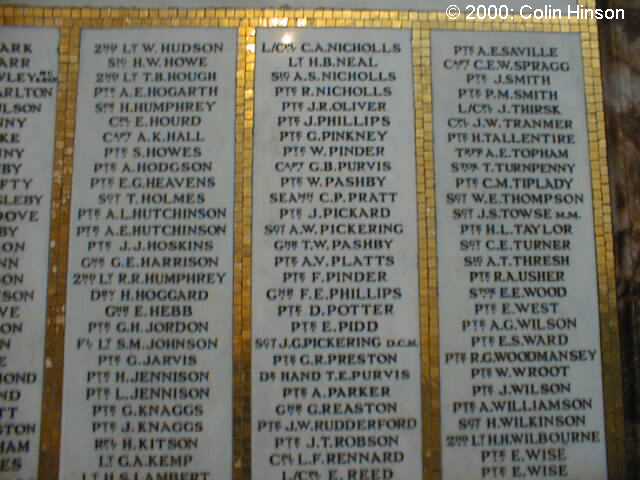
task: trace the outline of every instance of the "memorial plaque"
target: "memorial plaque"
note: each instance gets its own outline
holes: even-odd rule
[[[55,29],[2,27],[0,44],[0,478],[35,479],[38,471],[45,335],[46,329],[52,172],[54,153],[54,132],[58,75],[58,33]]]
[[[258,29],[256,44],[252,287],[252,470],[254,479],[314,478],[332,480],[352,478],[417,479],[422,475],[420,368],[416,173],[411,31],[384,29]]]
[[[206,0],[190,0],[179,8],[1,8],[0,119],[0,477],[21,480],[373,480],[620,479],[628,467],[622,401],[611,214],[607,160],[596,22],[574,1],[513,1],[506,5],[399,0],[392,11],[382,0],[347,4],[332,0],[299,0],[281,9],[265,0],[211,0],[205,9],[188,9]]]
[[[168,29],[82,30],[76,139],[74,160],[66,330],[61,479],[139,479],[188,478],[192,480],[231,479],[233,249],[236,31],[223,29]]]
[[[546,33],[434,32],[432,50],[440,312],[443,479],[540,478],[607,479],[598,303],[591,176],[587,134],[580,34]]]

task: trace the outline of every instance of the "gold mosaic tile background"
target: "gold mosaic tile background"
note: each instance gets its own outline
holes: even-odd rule
[[[0,7],[0,25],[52,27],[60,30],[60,79],[57,100],[49,288],[45,376],[40,468],[40,479],[58,480],[64,347],[64,328],[71,189],[81,28],[191,27],[238,28],[238,58],[236,112],[236,172],[234,289],[234,480],[249,480],[251,476],[251,257],[252,175],[255,49],[256,28],[310,27],[377,28],[411,29],[412,34],[415,87],[417,186],[418,198],[423,412],[424,479],[440,480],[441,474],[439,336],[435,199],[431,89],[430,40],[432,30],[563,32],[581,33],[587,105],[589,146],[592,172],[600,315],[609,474],[611,480],[621,480],[624,460],[623,410],[609,181],[608,177],[597,23],[565,19],[537,21],[512,18],[502,21],[450,21],[445,14],[408,11],[372,11],[293,9],[125,9]],[[594,0],[582,2],[587,8],[595,5]]]

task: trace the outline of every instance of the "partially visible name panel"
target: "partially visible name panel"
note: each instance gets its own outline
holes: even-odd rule
[[[196,480],[231,479],[233,259],[236,31],[231,29],[166,29],[82,30],[71,215],[66,326],[61,468],[61,479],[136,479],[187,478]]]
[[[258,29],[256,41],[255,116],[253,191],[252,338],[252,478],[285,480],[303,478],[328,480],[420,478],[422,470],[421,372],[420,368],[416,173],[411,31],[376,29]]]
[[[548,478],[553,477],[607,479],[594,225],[580,34],[494,33],[433,31],[432,44],[435,162],[437,195],[443,471],[443,479]]]
[[[53,160],[58,68],[58,33],[56,29],[11,27],[1,27],[0,42],[0,478],[35,479],[38,471],[47,303],[47,288]]]

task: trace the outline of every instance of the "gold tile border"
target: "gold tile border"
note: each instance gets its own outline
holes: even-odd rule
[[[421,346],[423,386],[423,402],[427,405],[423,410],[423,479],[440,480],[442,474],[440,374],[440,344],[438,310],[437,256],[436,233],[435,166],[433,148],[433,118],[431,64],[431,25],[426,22],[419,22],[414,30],[414,50],[417,57],[414,64],[416,72],[416,109],[416,140],[418,164],[422,163],[423,198],[418,200],[424,204],[421,214],[420,268],[421,276],[424,280],[421,290]]]
[[[238,122],[237,138],[238,150],[237,163],[240,167],[243,188],[240,197],[242,213],[236,218],[240,219],[242,234],[240,268],[242,275],[242,288],[236,296],[241,298],[241,313],[239,317],[241,336],[236,337],[238,356],[241,362],[238,374],[234,369],[234,377],[243,376],[233,400],[241,399],[243,407],[239,417],[235,419],[236,425],[234,443],[234,480],[251,479],[251,462],[252,419],[251,415],[252,343],[251,313],[252,291],[252,193],[253,159],[254,90],[255,56],[255,30],[250,17],[243,19],[240,26],[238,50],[243,59],[237,71],[238,87],[241,83],[244,88],[238,90],[237,108]]]
[[[596,236],[596,255],[598,278],[602,363],[607,439],[609,478],[614,479],[623,478],[625,467],[624,436],[624,411],[622,391],[622,375],[617,300],[612,217],[612,207],[609,180],[600,55],[597,26],[593,25],[581,33],[584,74],[590,159],[592,164],[592,178],[594,197],[594,225]]]
[[[251,473],[251,244],[255,37],[255,28],[309,27],[318,28],[384,28],[411,29],[412,35],[415,98],[416,104],[416,154],[419,224],[419,261],[423,412],[423,479],[441,479],[439,333],[434,169],[432,127],[430,40],[432,30],[453,30],[511,32],[572,32],[581,34],[589,148],[592,171],[594,226],[595,230],[609,479],[621,479],[624,463],[624,425],[610,192],[608,176],[597,26],[595,22],[563,18],[539,21],[511,17],[507,20],[475,22],[448,19],[444,13],[415,11],[282,9],[191,9],[43,8],[7,6],[0,8],[0,25],[52,27],[60,30],[59,82],[57,100],[51,231],[45,376],[39,478],[58,480],[64,349],[64,331],[70,207],[80,38],[81,28],[205,27],[237,28],[238,37],[236,112],[236,173],[234,279],[234,372],[233,425],[234,435],[233,476],[235,480],[250,480]],[[582,5],[593,8],[595,0],[583,0]]]

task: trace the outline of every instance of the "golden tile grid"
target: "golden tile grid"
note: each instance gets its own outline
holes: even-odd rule
[[[609,183],[608,166],[600,57],[597,27],[592,24],[581,33],[585,86],[585,95],[587,102],[587,122],[594,197],[594,226],[596,233],[596,253],[598,278],[603,380],[607,434],[607,442],[609,478],[622,478],[624,471],[624,426],[621,361],[616,286],[612,217],[612,207]]]
[[[252,283],[252,202],[253,156],[254,96],[255,52],[255,28],[249,17],[241,23],[238,48],[244,59],[238,70],[238,84],[243,83],[243,89],[238,88],[238,121],[239,125],[237,141],[239,146],[237,160],[242,178],[242,213],[239,217],[242,224],[241,268],[243,273],[242,288],[235,296],[241,296],[242,309],[240,330],[242,337],[238,339],[241,345],[243,365],[246,370],[242,372],[243,384],[239,386],[243,397],[244,408],[240,418],[236,420],[238,425],[236,432],[239,438],[234,438],[234,479],[251,479],[251,370],[252,336],[251,319]],[[237,397],[234,393],[234,402]]]
[[[68,239],[80,34],[80,28],[195,27],[226,27],[239,29],[236,116],[236,174],[234,289],[234,479],[247,480],[251,477],[251,244],[255,37],[255,28],[307,27],[318,28],[399,28],[412,29],[416,111],[416,142],[419,231],[420,298],[422,365],[424,478],[439,480],[441,476],[439,338],[434,163],[433,155],[431,95],[430,34],[433,29],[487,31],[576,32],[582,35],[589,140],[592,171],[603,365],[609,475],[612,480],[620,478],[623,466],[623,412],[610,195],[608,178],[597,28],[595,22],[580,22],[573,19],[538,21],[515,18],[499,21],[470,22],[465,20],[451,21],[442,13],[394,11],[247,9],[121,9],[0,7],[0,25],[50,26],[60,29],[60,79],[57,110],[51,241],[52,264],[49,279],[49,311],[46,353],[47,357],[41,450],[40,479],[58,480],[60,424]],[[582,5],[591,6],[593,0],[586,0]]]

